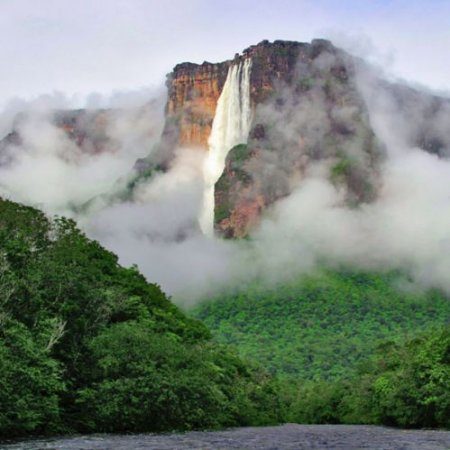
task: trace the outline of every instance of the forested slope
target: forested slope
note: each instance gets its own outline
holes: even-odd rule
[[[209,331],[201,322],[187,317],[165,296],[158,286],[147,282],[137,269],[120,267],[116,256],[85,236],[70,219],[58,218],[51,220],[38,210],[0,199],[0,437],[39,433],[102,431],[154,431],[268,423],[277,422],[278,407],[272,381],[268,376],[245,365],[234,353],[211,341]]]
[[[393,273],[387,274],[339,272],[324,271],[323,273],[299,278],[290,282],[282,283],[272,288],[266,288],[256,283],[239,291],[209,299],[194,309],[194,316],[203,320],[220,342],[234,345],[242,356],[256,360],[275,373],[310,380],[343,378],[352,375],[360,362],[373,355],[378,345],[387,340],[402,341],[415,336],[423,330],[448,323],[450,319],[450,300],[438,291],[420,291],[409,283],[401,274]]]

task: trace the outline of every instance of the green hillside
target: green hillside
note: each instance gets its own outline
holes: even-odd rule
[[[301,379],[318,380],[330,380],[352,376],[361,361],[373,355],[378,345],[387,340],[402,341],[413,337],[430,327],[450,322],[450,300],[438,291],[418,292],[407,288],[407,282],[397,274],[381,274],[325,272],[319,275],[305,277],[268,289],[255,284],[236,293],[209,299],[195,308],[192,313],[209,327],[218,342],[234,345],[242,356],[255,360],[275,373]]]
[[[186,316],[170,302],[157,285],[148,283],[136,268],[121,268],[116,256],[80,232],[73,221],[62,218],[51,220],[38,210],[0,199],[0,437],[10,437],[28,434],[38,434],[104,431],[155,431],[273,423],[279,420],[277,402],[272,380],[267,375],[244,364],[234,353],[211,341],[210,333],[202,323]]]
[[[450,326],[433,328],[418,334],[413,338],[400,343],[388,342],[380,346],[372,357],[361,364],[356,374],[350,377],[329,381],[299,381],[291,380],[284,383],[284,391],[281,395],[287,400],[286,418],[289,422],[308,423],[380,424],[395,426],[420,428],[428,427],[450,428]]]

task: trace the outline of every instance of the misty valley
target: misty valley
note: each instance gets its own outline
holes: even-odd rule
[[[48,98],[26,103],[5,112],[0,121],[0,444],[7,448],[272,448],[362,448],[368,440],[376,448],[445,448],[450,442],[450,390],[450,98],[385,76],[379,68],[321,38],[308,43],[266,39],[223,62],[179,63],[167,77],[165,89],[147,90],[81,109],[68,108]],[[107,437],[100,433],[135,435]]]

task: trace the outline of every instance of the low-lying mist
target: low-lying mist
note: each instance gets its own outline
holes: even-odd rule
[[[20,103],[21,109],[17,114],[17,106],[7,109],[0,121],[5,138],[0,146],[0,194],[20,202],[39,206],[51,213],[72,215],[72,209],[81,206],[93,198],[113,190],[120,179],[128,177],[137,159],[147,155],[160,136],[163,124],[164,96],[158,92],[124,94],[111,98],[106,109],[100,108],[100,99],[93,98],[88,102],[92,107],[83,111],[69,109],[71,101],[61,96],[39,99],[28,104]],[[67,128],[72,126],[76,127],[74,131]],[[16,113],[13,117],[11,109]]]
[[[110,113],[105,132],[114,151],[84,152],[51,120],[55,107],[34,109],[31,104],[21,121],[15,124],[23,140],[0,149],[0,194],[13,200],[40,207],[50,214],[65,214],[74,217],[88,234],[119,255],[122,264],[137,264],[149,281],[157,282],[179,303],[190,304],[202,297],[256,280],[266,283],[274,283],[323,267],[346,267],[373,270],[400,270],[410,277],[412,286],[441,288],[450,294],[450,186],[449,133],[450,111],[443,110],[433,126],[444,142],[438,155],[411,145],[411,132],[423,118],[426,108],[420,95],[408,109],[409,115],[388,90],[362,72],[357,81],[368,107],[372,128],[387,150],[379,171],[379,188],[375,201],[349,207],[345,190],[334,185],[329,179],[330,160],[326,158],[309,163],[291,193],[266,210],[260,224],[246,240],[227,240],[203,236],[198,225],[204,189],[202,169],[205,152],[197,149],[179,148],[169,170],[141,182],[136,188],[132,198],[82,212],[80,208],[91,199],[114,190],[118,179],[127,179],[137,158],[147,156],[159,138],[162,129],[164,98],[159,93],[134,95],[133,104],[117,105]],[[276,125],[279,133],[291,136],[295,132],[283,121]],[[321,118],[321,110],[302,111],[302,121],[310,115]],[[12,123],[6,112],[1,124]],[[270,114],[270,105],[265,105],[264,114]]]

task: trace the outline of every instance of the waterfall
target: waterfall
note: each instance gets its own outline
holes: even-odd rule
[[[244,62],[230,66],[224,86],[218,101],[210,135],[208,142],[209,152],[204,164],[203,171],[205,187],[204,192],[203,208],[199,220],[200,226],[204,234],[212,237],[214,230],[214,187],[224,170],[226,157],[229,151],[236,145],[247,142],[251,121],[250,92],[250,81],[251,59],[247,58]]]

